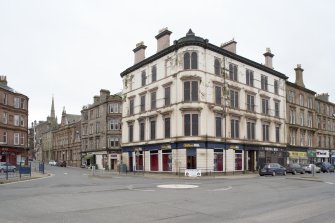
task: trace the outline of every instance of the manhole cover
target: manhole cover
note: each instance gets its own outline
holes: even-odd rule
[[[192,185],[178,184],[168,184],[166,185],[159,185],[156,187],[160,188],[175,189],[187,189],[195,188],[199,187],[196,185]]]

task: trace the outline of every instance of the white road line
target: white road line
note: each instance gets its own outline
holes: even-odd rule
[[[230,186],[226,186],[228,187],[215,189],[211,190],[207,190],[210,191],[226,191],[232,189],[232,187]]]
[[[137,191],[148,192],[152,192],[156,190],[144,189],[135,189],[134,190],[133,185],[130,185],[126,187],[128,188],[128,189],[132,191]]]
[[[65,172],[64,175],[65,175],[69,174]]]
[[[327,184],[331,184],[331,185],[335,184],[335,183],[331,182],[324,182]]]

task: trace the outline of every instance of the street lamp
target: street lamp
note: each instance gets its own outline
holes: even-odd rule
[[[226,134],[227,130],[227,108],[228,90],[228,85],[226,82],[226,73],[225,62],[225,58],[223,58],[222,61],[221,74],[223,78],[223,93],[222,91],[224,101],[223,106],[223,113],[225,122],[224,127],[224,141],[225,159],[225,176],[227,172],[227,142],[226,144],[227,136]]]

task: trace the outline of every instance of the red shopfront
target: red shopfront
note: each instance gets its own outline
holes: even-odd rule
[[[11,148],[1,148],[0,146],[0,162],[7,162],[13,165],[16,165],[17,161],[17,157],[16,159],[18,153],[17,149]]]

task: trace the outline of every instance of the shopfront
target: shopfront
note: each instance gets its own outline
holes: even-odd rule
[[[23,161],[27,161],[26,156],[22,156],[22,153],[16,149],[12,148],[1,148],[0,146],[0,162],[5,162],[9,163],[13,165],[16,165]]]
[[[265,163],[278,163],[284,166],[287,164],[287,153],[286,149],[282,148],[274,147],[266,147],[254,145],[246,145],[244,149],[246,154],[246,165],[247,169],[245,170],[253,171],[258,170],[260,166],[261,165]]]
[[[296,163],[302,165],[308,164],[308,159],[307,152],[293,151],[288,151],[288,164]]]
[[[308,164],[312,164],[316,162],[316,150],[312,149],[308,149],[307,152]]]
[[[335,150],[330,150],[331,160],[331,162],[334,166],[335,162]]]
[[[162,171],[172,171],[172,153],[171,146],[169,145],[161,145],[162,162]]]
[[[329,162],[329,151],[327,150],[316,150],[316,162]]]

